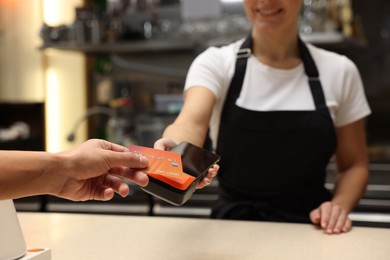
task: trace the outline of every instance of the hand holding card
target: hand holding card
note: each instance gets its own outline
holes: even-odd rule
[[[131,145],[129,147],[130,151],[136,153],[134,154],[145,156],[149,161],[149,166],[144,170],[149,176],[159,180],[181,190],[186,190],[195,179],[196,178],[183,172],[181,156],[179,153],[175,152],[159,150],[151,148],[141,146]]]
[[[200,180],[206,176],[209,168],[219,161],[220,157],[211,152],[186,142],[182,142],[170,151],[160,150],[142,146],[130,145],[128,149],[136,154],[145,156],[149,161],[149,166],[142,170],[147,173],[149,177],[149,184],[145,187],[139,187],[143,190],[165,201],[177,206],[183,205],[192,195],[196,188]]]

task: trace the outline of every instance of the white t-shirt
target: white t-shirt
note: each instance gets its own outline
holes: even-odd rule
[[[237,106],[253,111],[304,110],[314,110],[315,106],[308,82],[308,78],[304,70],[303,63],[292,69],[285,70],[272,68],[260,62],[252,55],[248,60],[246,73],[240,95],[236,102]],[[306,44],[318,68],[327,106],[336,127],[344,126],[365,117],[371,113],[365,94],[361,78],[357,68],[353,62],[344,56],[318,48],[310,44]],[[195,86],[200,86],[208,88],[215,94],[217,101],[213,111],[210,123],[210,135],[215,145],[217,139],[221,113],[228,89],[235,70],[236,54],[242,44],[244,39],[222,47],[211,47],[206,50],[195,59],[190,68],[186,79],[185,90]]]

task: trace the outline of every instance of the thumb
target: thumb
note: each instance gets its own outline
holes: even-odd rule
[[[155,149],[164,150],[170,150],[177,145],[174,140],[173,140],[169,138],[165,137],[158,140],[154,143],[154,147]]]
[[[320,211],[319,208],[318,208],[314,209],[314,210],[310,212],[310,218],[313,224],[319,224],[321,219]]]
[[[107,162],[109,162],[110,167],[112,168],[117,167],[121,167],[123,166],[131,168],[144,168],[148,166],[148,160],[146,157],[137,155],[135,153],[131,152],[121,152],[105,151],[105,158]]]

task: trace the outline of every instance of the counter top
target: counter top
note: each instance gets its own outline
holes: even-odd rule
[[[52,259],[58,260],[65,259],[140,259],[144,260],[153,259],[185,260],[211,259],[215,260],[224,259],[232,260],[237,259],[317,259],[355,259],[389,259],[390,255],[389,241],[390,237],[390,229],[354,227],[349,233],[338,235],[327,235],[321,230],[310,224],[296,224],[261,222],[236,221],[184,218],[150,217],[74,214],[46,213],[18,213],[19,218],[28,248],[47,247],[52,249]]]

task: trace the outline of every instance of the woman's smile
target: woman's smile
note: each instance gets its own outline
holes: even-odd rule
[[[282,13],[282,9],[280,8],[256,8],[255,11],[257,16],[263,18],[272,18],[277,16]]]

